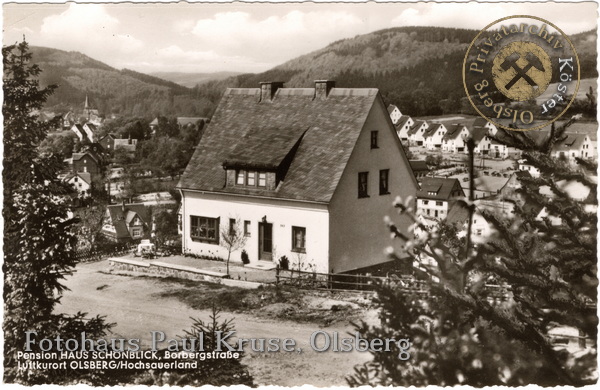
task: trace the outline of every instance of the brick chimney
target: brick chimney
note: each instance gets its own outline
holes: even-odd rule
[[[272,101],[273,98],[275,94],[278,89],[283,87],[284,82],[260,82],[261,92],[261,97],[260,101],[263,102],[268,101]]]
[[[335,87],[335,81],[329,80],[315,80],[315,98],[318,99],[325,100],[328,96],[331,89]]]

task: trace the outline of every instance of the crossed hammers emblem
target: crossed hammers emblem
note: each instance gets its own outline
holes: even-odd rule
[[[523,69],[516,62],[521,58],[520,54],[515,52],[508,56],[500,66],[505,71],[509,70],[512,67],[517,73],[505,86],[506,90],[510,90],[520,79],[524,79],[527,83],[533,87],[538,86],[538,84],[526,73],[533,67],[541,71],[545,71],[543,64],[537,56],[530,52],[523,58],[529,62]]]

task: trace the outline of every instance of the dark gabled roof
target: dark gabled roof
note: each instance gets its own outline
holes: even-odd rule
[[[448,224],[463,224],[469,220],[469,211],[464,202],[458,201],[453,204],[448,212],[445,222]]]
[[[62,180],[67,181],[68,181],[77,176],[83,180],[85,182],[90,185],[92,184],[91,175],[89,172],[78,172],[74,173],[70,173]]]
[[[378,95],[378,89],[354,89],[332,88],[325,99],[315,98],[315,88],[279,88],[270,100],[260,102],[261,90],[257,88],[229,88],[224,94],[179,183],[177,188],[322,202],[329,202],[336,188],[371,109]],[[277,141],[277,154],[281,155],[283,149],[292,143],[291,139],[298,139],[300,131],[305,131],[284,177],[275,190],[256,189],[240,187],[226,187],[226,172],[222,165],[243,148],[243,140],[262,131],[271,133],[275,130],[294,133],[287,138]],[[257,150],[261,148],[266,149],[254,163],[273,163],[272,158],[267,156],[271,143],[262,136],[254,138],[251,144],[246,143],[245,147]],[[248,159],[248,154],[242,153],[242,159]]]
[[[430,125],[424,133],[423,135],[425,139],[426,138],[434,134],[440,127],[444,127],[443,124],[439,123],[432,123],[434,124]]]
[[[390,104],[387,108],[388,114],[391,114],[397,107],[397,106]]]
[[[421,188],[417,193],[417,198],[440,200],[448,200],[453,197],[464,196],[464,193],[460,185],[460,182],[455,178],[447,178],[423,177],[421,184]],[[455,188],[460,191],[460,195],[452,195],[452,192]],[[433,192],[434,194],[429,194]]]
[[[443,137],[443,140],[450,140],[454,139],[459,138],[461,132],[464,127],[462,124],[453,124],[446,127],[447,131]]]
[[[416,120],[413,125],[408,131],[408,135],[411,135],[416,133],[419,128],[424,124],[422,123],[426,123],[426,121],[422,120]]]
[[[399,128],[403,127],[408,120],[410,120],[410,117],[407,115],[403,115],[399,120],[395,126],[398,128]]]
[[[555,143],[553,147],[553,151],[565,151],[576,150],[580,149],[584,142],[586,134],[576,133],[564,133],[560,139]]]
[[[97,129],[96,127],[93,123],[89,122],[88,122],[84,125],[86,125],[91,129],[89,130],[96,131]]]
[[[238,140],[238,143],[223,163],[223,167],[242,168],[253,168],[260,169],[275,170],[279,168],[283,160],[292,150],[294,146],[302,137],[308,129],[303,126],[295,128],[280,128],[276,127],[256,128],[251,130]]]
[[[111,137],[113,140],[117,138],[115,134],[111,133],[109,133],[103,136],[103,137],[99,139],[99,143],[100,142],[106,138]]]
[[[471,130],[471,136],[475,142],[476,145],[486,136],[488,135],[488,129],[484,127],[479,126],[477,127],[473,127]]]
[[[100,162],[100,158],[92,151],[89,150],[82,153],[73,153],[72,157],[73,161],[77,161],[81,159],[85,156],[88,155],[98,163]]]
[[[425,161],[423,160],[409,160],[412,171],[415,172],[429,171],[429,169]]]
[[[116,231],[117,238],[125,238],[130,237],[129,231],[126,224],[130,223],[134,216],[137,214],[145,224],[149,224],[150,222],[148,209],[143,204],[139,203],[137,204],[127,204],[109,205],[107,208],[109,214],[113,225]]]

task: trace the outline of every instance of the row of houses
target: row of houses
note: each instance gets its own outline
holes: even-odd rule
[[[475,142],[475,154],[504,159],[511,157],[516,157],[520,156],[520,151],[506,145],[501,141],[505,136],[505,130],[496,128],[492,123],[482,118],[476,118],[469,126],[459,123],[447,124],[422,120],[413,120],[409,115],[402,115],[399,109],[393,105],[389,105],[388,111],[397,131],[398,136],[403,142],[418,146],[423,146],[430,150],[438,150],[448,153],[467,153],[466,146],[466,140],[471,136]],[[591,139],[586,133],[569,132],[553,146],[552,157],[573,161],[577,158],[587,159],[595,157]],[[543,141],[548,135],[547,130],[537,132],[531,132],[531,136],[539,142]]]

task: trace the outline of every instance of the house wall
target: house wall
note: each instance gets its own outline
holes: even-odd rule
[[[97,174],[101,173],[100,168],[94,159],[87,155],[78,160],[73,160],[73,168],[74,172],[88,172],[92,174]]]
[[[408,227],[411,223],[406,216],[398,216],[393,206],[394,199],[399,196],[405,199],[409,196],[416,196],[417,184],[399,139],[389,117],[385,106],[380,97],[375,101],[332,198],[329,206],[330,216],[330,265],[329,270],[336,273],[353,270],[389,261],[384,252],[385,248],[393,245],[398,251],[401,244],[400,240],[391,240],[389,230],[383,222],[384,216],[390,216],[407,236],[412,237],[412,232],[408,233]],[[369,171],[369,198],[358,198],[358,173]],[[380,169],[390,169],[389,180],[389,195],[379,195],[379,173]],[[379,130],[379,149],[370,149],[370,132],[374,130]]]
[[[220,218],[220,228],[228,227],[230,218],[238,219],[243,230],[243,221],[247,220],[251,222],[250,233],[244,248],[247,252],[251,262],[256,262],[258,258],[259,223],[266,215],[266,221],[273,224],[273,245],[275,249],[273,261],[277,262],[281,256],[286,255],[292,267],[300,261],[305,264],[302,270],[308,270],[307,264],[314,264],[316,272],[327,272],[328,268],[329,246],[329,217],[326,204],[322,204],[242,196],[227,194],[220,194],[182,190],[182,244],[184,253],[189,252],[198,255],[207,255],[216,256],[226,259],[228,255],[226,249],[217,244],[212,244],[193,241],[190,236],[191,215],[215,218]],[[306,254],[300,254],[292,251],[292,226],[302,227],[306,228]],[[231,261],[241,261],[241,250],[232,253]]]
[[[421,199],[417,199],[417,214],[427,216],[433,218],[445,219],[447,217],[449,208],[449,202],[441,200]],[[441,205],[437,205],[437,202],[441,202]],[[437,210],[437,216],[435,215]]]
[[[401,140],[405,141],[408,140],[408,132],[413,125],[414,125],[414,120],[413,122],[412,118],[408,118],[408,119],[404,125],[399,129],[398,130],[398,136]]]

